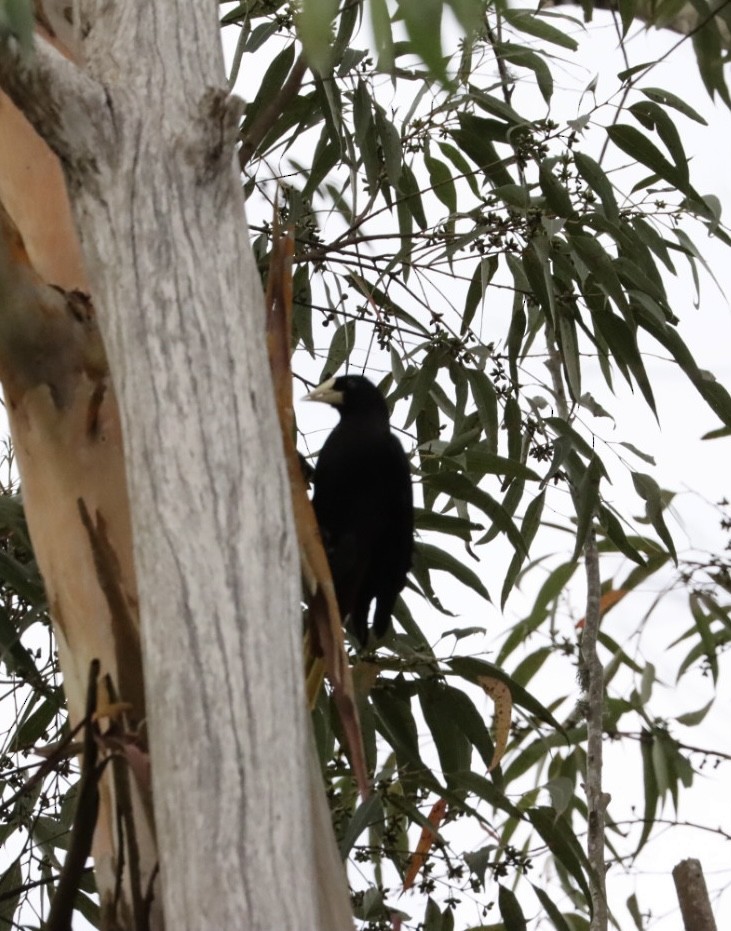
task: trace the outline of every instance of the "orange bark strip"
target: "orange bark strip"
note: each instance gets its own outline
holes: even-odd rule
[[[343,630],[328,562],[296,450],[290,354],[292,303],[292,262],[294,246],[292,235],[281,235],[275,223],[273,251],[270,262],[266,299],[267,307],[267,343],[291,491],[294,516],[298,536],[303,576],[309,599],[309,616],[310,626],[306,640],[306,670],[309,701],[313,703],[321,684],[318,656],[322,656],[349,747],[351,763],[361,795],[366,798],[370,790],[351,672],[346,653]]]

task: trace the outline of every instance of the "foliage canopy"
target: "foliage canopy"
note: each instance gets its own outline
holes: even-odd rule
[[[396,629],[376,654],[353,656],[365,750],[377,791],[360,803],[329,696],[322,691],[313,718],[340,848],[352,865],[355,913],[363,928],[387,928],[400,913],[405,927],[522,929],[527,927],[588,928],[592,870],[583,849],[587,726],[579,682],[586,678],[578,650],[584,612],[573,613],[565,598],[587,544],[598,546],[603,614],[656,577],[687,594],[688,627],[677,639],[677,677],[705,671],[718,683],[720,656],[729,638],[729,566],[722,556],[691,562],[677,552],[666,518],[672,496],[653,478],[651,454],[603,433],[607,418],[621,435],[624,386],[657,417],[656,393],[646,365],[647,352],[663,352],[717,416],[720,435],[731,429],[731,396],[694,358],[682,335],[683,309],[673,305],[671,281],[689,273],[697,284],[705,263],[696,242],[700,232],[731,246],[716,197],[700,194],[682,141],[685,121],[706,122],[686,100],[652,83],[652,61],[632,65],[625,41],[641,12],[635,0],[623,1],[616,15],[616,38],[628,57],[619,75],[585,87],[575,117],[561,117],[559,75],[577,48],[594,8],[532,10],[468,0],[336,0],[304,3],[301,9],[273,0],[223,4],[224,34],[235,34],[231,84],[246,75],[240,156],[255,254],[266,280],[274,223],[291,229],[295,240],[294,375],[307,385],[349,368],[370,374],[386,393],[412,460],[420,504],[412,593],[398,605]],[[698,762],[673,734],[674,723],[652,709],[656,670],[652,659],[600,630],[600,655],[605,666],[604,733],[639,759],[638,812],[629,831],[609,806],[606,856],[626,865],[653,838],[664,803],[692,784]],[[8,495],[0,565],[8,602],[0,615],[2,661],[11,680],[22,683],[29,699],[7,737],[7,753],[21,753],[63,731],[53,658],[43,669],[25,641],[46,608],[15,496]],[[40,780],[10,806],[23,766],[7,755],[4,842],[29,834],[0,881],[2,914],[27,924],[32,901],[22,893],[37,881],[52,886],[70,822],[74,789],[51,798]],[[442,572],[481,601],[508,606],[517,586],[532,591],[530,610],[483,648],[484,608],[477,623],[453,620]],[[729,104],[722,64],[721,22],[698,0],[701,22],[691,38],[708,93]],[[629,477],[636,499],[626,507],[610,492],[619,475]],[[698,725],[708,710],[680,706],[675,722]],[[638,899],[626,904],[638,929],[646,926]],[[497,724],[492,734],[484,694],[494,697]],[[94,905],[82,891],[77,905],[94,922]],[[397,899],[406,876],[420,894]],[[659,24],[672,13],[666,2],[654,8]],[[413,854],[423,831],[421,860]],[[253,93],[249,74],[262,75]]]

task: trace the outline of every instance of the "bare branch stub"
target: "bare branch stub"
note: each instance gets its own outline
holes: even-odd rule
[[[717,931],[717,926],[712,911],[707,888],[700,861],[691,857],[677,864],[672,871],[685,931]]]

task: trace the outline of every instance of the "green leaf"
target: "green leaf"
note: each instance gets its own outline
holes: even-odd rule
[[[432,189],[437,198],[447,207],[450,212],[455,212],[457,204],[456,191],[450,170],[444,162],[425,153],[424,158]]]
[[[479,754],[486,768],[491,766],[494,749],[494,745],[483,716],[470,698],[463,690],[445,686],[448,691],[449,701],[448,707],[455,723]]]
[[[644,814],[641,834],[635,852],[636,856],[647,842],[654,826],[655,816],[659,799],[658,788],[653,761],[653,746],[656,738],[647,730],[643,730],[640,741],[643,770],[644,794]]]
[[[479,196],[479,189],[475,177],[475,172],[470,166],[466,159],[462,155],[455,147],[446,142],[439,142],[439,147],[442,152],[455,166],[460,173],[460,177],[466,180],[472,192],[475,196]]]
[[[451,515],[438,513],[430,509],[424,509],[415,507],[415,527],[420,530],[430,530],[452,535],[467,542],[471,540],[472,530],[483,530],[484,526],[462,518]]]
[[[591,901],[590,891],[585,872],[590,869],[584,853],[576,837],[564,817],[556,817],[552,809],[540,805],[527,811],[528,817],[553,854],[570,875],[574,878],[583,892],[587,902]]]
[[[577,490],[576,500],[577,514],[577,526],[575,547],[572,556],[573,561],[578,558],[583,549],[598,508],[600,480],[605,469],[597,456],[592,456]]]
[[[526,921],[519,903],[514,893],[502,884],[498,884],[498,904],[501,916],[503,920],[505,931],[526,931],[527,927]]]
[[[506,535],[516,550],[527,552],[525,543],[520,533],[505,509],[486,492],[472,484],[465,476],[455,472],[446,472],[425,476],[424,483],[435,490],[449,495],[454,498],[470,503],[484,512],[498,529]]]
[[[552,73],[543,56],[526,47],[509,43],[503,43],[495,48],[496,53],[503,59],[516,66],[530,69],[534,73],[539,90],[545,102],[550,103],[553,94],[554,84]]]
[[[422,230],[427,228],[428,224],[424,210],[419,185],[413,172],[410,166],[403,162],[399,187],[400,191],[405,197],[405,204],[415,220]]]
[[[372,823],[385,819],[381,799],[378,793],[374,792],[358,806],[343,833],[340,843],[340,857],[345,860],[360,836]]]
[[[369,6],[372,26],[379,67],[385,71],[389,71],[392,67],[394,62],[394,47],[390,15],[388,9],[387,0],[370,0]]]
[[[726,426],[731,426],[731,397],[725,387],[714,379],[713,376],[699,368],[687,346],[675,329],[661,321],[648,312],[644,306],[638,304],[635,309],[638,323],[669,351],[709,406]]]
[[[644,128],[651,131],[656,130],[672,157],[676,169],[684,187],[687,188],[689,181],[688,159],[685,153],[679,133],[675,124],[662,107],[650,101],[641,101],[628,108]]]
[[[0,4],[0,36],[7,31],[17,41],[24,56],[29,56],[33,50],[34,25],[34,12],[31,0],[3,0]]]
[[[566,31],[557,28],[547,23],[540,13],[525,9],[517,9],[506,6],[501,9],[505,19],[517,30],[574,52],[578,47],[578,43]]]
[[[391,121],[387,119],[381,107],[376,104],[375,113],[376,126],[383,153],[386,172],[390,183],[398,190],[402,167],[402,150],[400,133]]]
[[[33,705],[29,705],[18,726],[13,736],[12,741],[14,752],[31,749],[40,740],[46,735],[51,724],[58,713],[60,705],[57,694],[53,694],[43,700],[38,708],[34,712],[29,713]]]
[[[564,419],[557,417],[546,417],[544,422],[555,435],[568,439],[571,443],[574,449],[589,462],[596,457],[598,465],[601,467],[599,474],[603,477],[608,478],[608,474],[588,442]]]
[[[370,190],[375,191],[378,185],[380,172],[380,166],[377,149],[377,142],[373,119],[371,98],[364,80],[358,80],[353,102],[353,120],[356,140],[365,171]]]
[[[491,452],[487,442],[471,443],[466,449],[465,458],[467,472],[477,474],[481,477],[487,474],[495,474],[537,482],[541,480],[540,476],[532,469],[520,462],[510,458],[497,455]]]
[[[506,168],[506,161],[499,156],[489,137],[492,123],[495,122],[467,113],[458,113],[459,129],[451,131],[451,135],[460,148],[485,174],[495,186],[514,184],[514,180]]]
[[[481,258],[475,267],[468,290],[460,327],[460,334],[464,335],[471,325],[478,307],[484,299],[486,289],[498,268],[498,260],[495,255],[488,258]]]
[[[712,707],[715,701],[715,697],[699,709],[695,711],[682,714],[675,717],[677,722],[685,726],[694,727],[700,724],[705,718],[708,712]]]
[[[399,0],[399,10],[402,15],[414,51],[425,63],[434,77],[443,82],[447,80],[446,63],[441,44],[441,25],[443,5],[442,0]]]
[[[636,336],[625,320],[606,309],[598,313],[592,313],[592,319],[597,332],[601,335],[609,349],[613,354],[623,374],[631,385],[630,372],[633,377],[653,414],[657,417],[656,405],[651,385],[646,373],[643,360],[638,348]]]
[[[0,878],[0,925],[9,929],[16,927],[15,914],[22,894],[24,890],[20,858],[14,860]]]
[[[487,600],[491,600],[488,592],[477,574],[457,558],[433,545],[419,542],[416,547],[429,569],[445,571],[449,573],[465,585]]]
[[[558,334],[561,356],[571,399],[578,403],[581,398],[581,375],[579,347],[575,323],[569,312],[564,307],[559,307],[557,316],[558,322]]]
[[[455,710],[452,705],[452,699],[457,690],[435,679],[422,679],[416,682],[418,696],[424,719],[433,737],[443,775],[450,787],[453,774],[469,769],[471,762],[471,743],[456,723]]]
[[[535,884],[531,884],[534,892],[545,910],[547,915],[553,924],[556,931],[576,931],[566,920],[557,907],[550,895],[539,886]]]
[[[478,418],[483,429],[488,447],[492,453],[496,453],[498,446],[498,409],[496,392],[492,382],[483,370],[466,369],[466,373],[477,409]]]
[[[616,124],[606,128],[607,135],[613,143],[633,159],[650,168],[654,173],[680,190],[684,187],[683,179],[677,168],[668,161],[654,144],[642,133],[633,127],[623,124]]]
[[[609,508],[600,504],[598,512],[599,519],[602,525],[608,539],[613,543],[617,550],[641,566],[645,566],[645,561],[640,553],[632,544],[627,537],[618,518]]]
[[[600,198],[605,213],[608,218],[615,221],[619,219],[619,210],[614,195],[613,186],[599,164],[589,156],[581,152],[576,152],[573,157],[577,169],[584,180]]]
[[[568,242],[570,248],[578,260],[580,269],[584,267],[587,274],[590,273],[608,297],[624,312],[629,312],[628,302],[611,258],[598,241],[591,236],[571,233]]]
[[[332,24],[338,12],[338,0],[302,0],[300,11],[296,17],[298,35],[310,65],[321,73],[325,73],[328,69],[332,59]]]
[[[521,526],[521,533],[528,549],[529,549],[539,526],[545,500],[545,491],[528,504]],[[525,559],[525,555],[520,551],[514,551],[503,585],[500,604],[502,610],[517,579]]]
[[[633,483],[636,491],[645,502],[647,519],[652,525],[667,548],[677,566],[677,556],[672,538],[665,523],[663,515],[663,505],[660,487],[652,477],[643,473],[631,472]]]
[[[691,119],[705,126],[708,125],[706,120],[684,100],[668,91],[660,88],[649,87],[647,88],[639,88],[640,92],[653,101],[660,104],[674,108]]]
[[[569,218],[575,215],[575,210],[570,196],[567,189],[554,174],[545,160],[539,167],[539,183],[547,204],[559,217]]]
[[[498,810],[504,811],[512,817],[522,821],[522,813],[490,780],[474,772],[469,771],[456,774],[454,781],[457,787],[479,797]]]
[[[258,91],[253,101],[247,105],[244,121],[241,130],[241,135],[245,142],[248,131],[253,124],[260,111],[274,96],[284,83],[293,65],[295,52],[294,44],[290,43],[275,56],[265,73]]]
[[[337,327],[330,344],[326,361],[321,373],[318,384],[335,375],[350,355],[354,347],[355,337],[355,320],[349,320]]]
[[[535,600],[530,614],[515,625],[503,644],[496,659],[497,665],[503,665],[508,656],[533,633],[548,615],[550,606],[567,585],[578,565],[574,560],[561,565],[552,571],[544,582]]]
[[[724,76],[724,57],[722,53],[722,43],[718,27],[714,18],[714,12],[704,0],[695,0],[694,5],[700,11],[703,27],[692,32],[692,40],[700,74],[707,91],[712,99],[717,92],[728,108],[731,104]]]

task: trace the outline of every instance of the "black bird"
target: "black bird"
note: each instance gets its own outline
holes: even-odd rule
[[[364,376],[346,375],[326,381],[306,396],[308,400],[320,401],[336,407],[341,419],[327,439],[320,453],[315,470],[313,504],[330,564],[340,611],[344,621],[348,618],[353,632],[364,647],[368,639],[368,618],[371,601],[376,600],[372,631],[380,639],[388,630],[395,601],[404,586],[411,563],[413,544],[413,497],[408,459],[398,439],[391,433],[388,408],[381,392]]]

